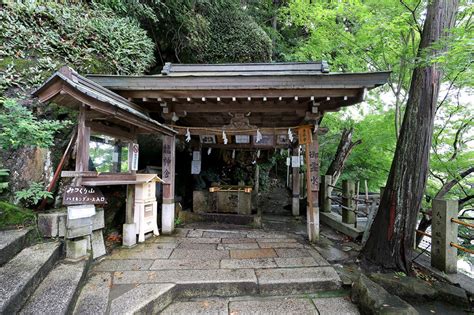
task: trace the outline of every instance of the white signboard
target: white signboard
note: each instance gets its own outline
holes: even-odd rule
[[[134,171],[138,170],[139,149],[139,145],[137,143],[133,143],[131,147],[132,152],[131,159],[131,170]]]
[[[193,161],[197,161],[201,160],[201,152],[199,151],[193,151]]]
[[[246,144],[250,143],[250,136],[248,135],[236,135],[235,138],[235,142],[238,144]]]
[[[191,174],[200,174],[201,170],[201,161],[199,160],[197,161],[192,161]]]
[[[291,159],[291,163],[292,167],[300,167],[300,157],[298,156],[292,156]]]

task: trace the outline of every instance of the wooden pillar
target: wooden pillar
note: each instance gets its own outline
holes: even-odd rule
[[[449,244],[453,243],[457,243],[458,231],[458,225],[450,220],[453,218],[457,219],[458,213],[458,201],[454,200],[450,200],[434,199],[432,203],[432,225],[431,264],[432,266],[446,273],[457,273],[457,249]]]
[[[258,202],[259,198],[258,193],[259,195],[259,166],[260,165],[256,164],[255,169],[255,188],[254,192],[255,194],[255,201],[257,209],[257,214],[255,219],[254,222],[257,227],[261,227],[262,223],[262,210]]]
[[[309,241],[312,242],[319,240],[319,201],[318,203],[319,195],[319,148],[317,132],[314,133],[312,142],[306,146],[307,172],[307,196],[308,200],[307,213],[307,226]]]
[[[86,105],[81,105],[78,118],[78,132],[77,141],[76,160],[75,171],[79,172],[88,171],[89,161],[89,151],[90,131],[90,127],[87,127],[85,123],[86,119]]]
[[[321,177],[320,192],[320,203],[321,211],[330,213],[331,211],[332,206],[332,202],[330,198],[332,194],[332,187],[329,185],[332,185],[332,176],[330,175],[322,175]]]
[[[300,214],[299,204],[300,188],[300,176],[299,172],[300,168],[299,151],[299,147],[297,147],[292,149],[292,157],[291,161],[292,167],[292,182],[293,180],[292,187],[292,212],[293,216],[299,216]]]
[[[345,179],[342,183],[342,205],[347,208],[354,210],[354,203],[353,196],[354,198],[355,187],[354,182],[346,180]],[[356,221],[356,216],[355,212],[344,208],[342,208],[342,222],[345,223],[350,224],[354,224]]]
[[[175,176],[175,136],[171,136],[163,135],[162,160],[162,178],[164,182],[163,187],[162,221],[162,234],[170,234],[174,231],[175,225]]]

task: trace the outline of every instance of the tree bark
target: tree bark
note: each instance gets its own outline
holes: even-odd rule
[[[417,218],[424,192],[429,166],[429,156],[431,145],[434,119],[440,83],[441,71],[436,64],[423,63],[417,66],[413,71],[407,104],[403,122],[394,157],[385,189],[378,210],[371,228],[371,233],[361,253],[366,260],[387,269],[401,270],[407,272],[411,272],[411,257],[414,241],[414,235]],[[420,59],[426,60],[440,52],[430,48],[431,44],[439,41],[454,24],[458,4],[458,0],[434,0],[428,3],[426,18],[417,55]]]
[[[355,141],[357,142],[352,142],[353,128],[348,129],[344,129],[342,133],[340,141],[335,155],[325,175],[332,175],[332,185],[335,185],[337,183],[338,179],[341,174],[345,164],[355,146],[356,146],[363,142],[360,140]]]

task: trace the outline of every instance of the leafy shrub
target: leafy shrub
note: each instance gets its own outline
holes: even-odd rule
[[[154,44],[147,36],[146,31],[140,28],[137,22],[129,18],[119,17],[110,9],[94,4],[90,6],[83,4],[73,4],[65,5],[49,1],[38,3],[32,2],[25,3],[13,3],[4,5],[0,12],[0,92],[9,87],[27,88],[39,84],[54,71],[64,64],[68,64],[80,72],[96,73],[133,74],[142,73],[154,63],[154,58],[153,54]]]
[[[8,99],[3,102],[0,102],[0,148],[6,149],[10,148],[15,149],[21,146],[32,145],[46,148],[53,145],[54,137],[54,133],[64,127],[71,123],[67,121],[45,120],[39,120],[25,107],[19,104],[14,99]]]
[[[15,193],[16,198],[16,202],[22,202],[28,206],[32,206],[36,205],[40,201],[46,198],[53,198],[53,194],[51,192],[45,191],[42,184],[37,182],[33,182],[28,189],[21,190]]]

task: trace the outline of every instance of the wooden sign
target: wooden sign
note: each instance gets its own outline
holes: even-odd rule
[[[298,140],[300,145],[304,145],[312,143],[312,130],[311,126],[303,126],[298,128]]]
[[[139,149],[139,145],[137,143],[133,143],[131,146],[131,166],[131,170],[134,171],[138,170]]]
[[[68,186],[65,191],[63,195],[63,205],[86,205],[103,204],[107,204],[105,197],[99,189],[95,187],[75,186]]]
[[[240,144],[246,144],[250,143],[250,136],[248,135],[236,135],[235,138],[235,143]]]
[[[262,139],[257,143],[256,141],[256,137],[253,137],[253,144],[259,146],[273,146],[275,141],[275,138],[273,134],[269,135],[262,135]]]

